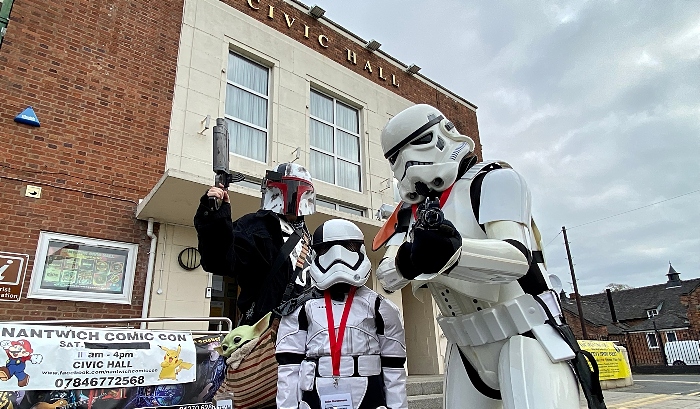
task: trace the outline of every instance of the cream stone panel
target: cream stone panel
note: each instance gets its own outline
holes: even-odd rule
[[[188,25],[190,26],[195,24],[196,11],[198,0],[185,0],[183,7],[183,25]]]
[[[189,87],[199,93],[209,96],[215,97],[217,104],[211,108],[213,108],[211,115],[214,116],[217,114],[219,105],[218,96],[223,85],[222,82],[222,75],[220,71],[211,70],[207,73],[191,68],[189,76]]]
[[[171,135],[167,149],[166,168],[180,168],[180,160],[182,153],[183,143],[182,138],[177,137],[173,137],[173,135],[182,133],[184,128],[185,118],[185,110],[173,109],[171,114],[170,129],[170,133]]]
[[[180,226],[171,226],[172,230],[172,244],[177,246],[190,247],[197,247],[197,234],[195,229],[190,227]]]
[[[190,68],[212,75],[214,75],[222,70],[226,65],[220,52],[221,48],[217,46],[217,49],[207,50],[203,49],[197,44],[193,42],[192,49],[192,54],[190,64]],[[217,98],[218,94],[213,96]],[[199,30],[195,30],[196,33]]]
[[[307,127],[307,122],[305,114],[285,106],[280,105],[278,111],[278,119],[274,121],[277,125],[273,140],[276,143],[283,143],[294,148],[301,146],[304,150],[308,146]],[[281,159],[285,161],[288,159]]]
[[[174,89],[173,104],[173,109],[185,111],[187,108],[188,96],[189,90],[188,88],[176,85]]]
[[[202,120],[206,115],[218,112],[219,104],[219,100],[216,95],[212,96],[201,93],[191,88],[188,93],[187,110],[188,112],[192,112],[201,115],[198,122]],[[186,130],[188,125],[193,125],[190,123],[186,123]],[[199,128],[198,130],[194,132],[199,132]]]
[[[212,159],[212,146],[213,132],[211,128],[215,125],[215,120],[213,117],[210,124],[210,129],[206,130],[202,134],[198,133],[204,129],[203,120],[207,117],[204,115],[187,111],[185,115],[185,128],[182,139],[183,143],[183,148],[181,154],[184,158],[188,158],[204,162],[211,163]]]
[[[296,90],[283,83],[278,87],[279,92],[279,96],[278,100],[280,105],[301,114],[301,118],[305,119],[306,114],[307,96],[305,92],[299,92],[299,90],[303,90],[304,88],[297,87]]]
[[[181,157],[181,165],[179,170],[188,173],[198,175],[207,175],[212,176],[212,182],[213,180],[213,174],[211,160],[205,162],[185,157]]]

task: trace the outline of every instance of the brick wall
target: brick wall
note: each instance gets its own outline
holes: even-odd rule
[[[178,1],[120,0],[80,0],[72,1],[28,0],[14,4],[10,22],[0,53],[0,208],[0,251],[30,254],[30,259],[21,303],[0,302],[0,317],[16,320],[33,319],[140,316],[149,244],[145,223],[133,218],[138,199],[144,197],[164,171],[183,3]],[[109,304],[25,299],[39,234],[43,230],[140,244],[132,306]],[[39,129],[16,123],[12,119],[27,106],[33,106],[41,123]],[[28,183],[43,187],[41,199],[24,198],[24,188]]]
[[[585,320],[587,336],[585,339],[594,340],[606,340],[608,336],[607,326],[597,326]],[[571,327],[572,331],[577,339],[584,339],[582,334],[580,320],[578,316],[571,313],[567,310],[563,310],[564,317],[568,325]]]
[[[689,328],[700,329],[700,287],[699,287],[692,290],[689,294],[680,296],[680,300],[681,304],[687,307],[687,316],[690,323]]]
[[[250,4],[259,9],[252,9],[246,0],[221,0],[226,4],[263,23],[316,51],[343,66],[415,103],[425,103],[437,107],[449,119],[453,122],[460,133],[467,135],[475,141],[477,155],[481,158],[481,149],[476,114],[474,110],[468,108],[414,76],[409,75],[377,55],[365,49],[360,45],[308,15],[282,0],[250,0]],[[356,65],[347,60],[348,48],[356,53]],[[322,34],[328,39],[322,41],[328,47],[323,47],[317,38]],[[395,75],[398,87],[392,85],[391,74]],[[379,67],[383,68],[383,81],[379,76]],[[309,26],[307,39],[304,35],[306,30],[304,25]],[[367,61],[373,72],[366,68]],[[272,6],[272,18],[268,17]],[[334,15],[328,17],[334,20]],[[420,65],[421,61],[415,62]],[[288,22],[292,22],[290,27]]]

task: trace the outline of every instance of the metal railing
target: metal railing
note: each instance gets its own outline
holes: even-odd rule
[[[61,320],[23,321],[0,321],[0,324],[12,323],[26,325],[85,325],[89,324],[94,325],[108,325],[112,327],[116,324],[127,324],[118,328],[134,328],[128,324],[140,323],[143,330],[144,324],[149,323],[176,322],[218,322],[218,330],[214,331],[186,330],[191,332],[194,335],[217,335],[228,332],[233,329],[233,323],[229,318],[225,317],[153,317],[149,318],[127,318],[105,319],[83,319]],[[149,329],[155,331],[165,331],[168,329]],[[226,324],[226,331],[223,330],[223,324]]]

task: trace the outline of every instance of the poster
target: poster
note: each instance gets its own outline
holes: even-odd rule
[[[593,355],[597,362],[600,374],[600,380],[622,379],[631,376],[631,370],[621,350],[616,346],[614,342],[605,341],[578,340],[580,348],[589,352]]]
[[[50,326],[16,325],[12,323],[0,323],[0,347],[8,358],[0,361],[0,391],[108,388],[117,388],[153,385],[180,384],[194,381],[196,376],[196,353],[191,334],[182,332],[153,331],[129,329],[108,329]]]
[[[40,286],[40,289],[72,291],[83,291],[103,293],[121,294],[124,289],[127,260],[130,251],[125,249],[98,247],[55,240],[50,240]]]

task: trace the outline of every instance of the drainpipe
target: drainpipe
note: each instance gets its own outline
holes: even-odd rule
[[[142,314],[141,318],[148,318],[152,284],[157,242],[157,236],[153,232],[154,223],[153,218],[149,218],[148,221],[147,236],[151,239],[146,280],[146,285],[144,290],[144,294]],[[141,322],[141,329],[146,329],[146,322]]]

